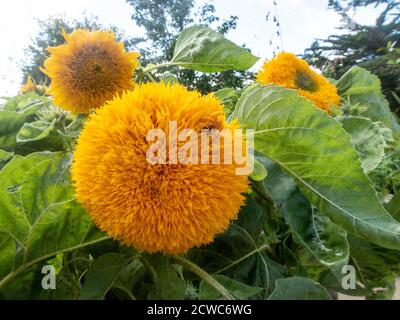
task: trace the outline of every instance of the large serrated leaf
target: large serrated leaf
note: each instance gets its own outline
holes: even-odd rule
[[[17,142],[21,143],[40,140],[46,138],[54,128],[57,119],[54,119],[50,122],[40,121],[40,120],[29,123],[25,123],[19,131],[16,137]]]
[[[400,126],[395,117],[390,110],[388,102],[382,93],[381,84],[379,78],[363,68],[358,67],[354,67],[342,76],[342,77],[337,84],[338,91],[342,97],[349,100],[353,104],[360,104],[366,107],[366,111],[362,112],[362,116],[367,117],[374,121],[380,121],[393,131],[396,136],[400,136]]]
[[[237,104],[234,115],[245,128],[254,129],[255,150],[264,154],[276,163],[285,171],[294,178],[304,195],[323,213],[327,215],[334,222],[346,230],[387,248],[400,249],[400,226],[382,206],[368,178],[364,173],[356,150],[352,147],[349,135],[345,132],[340,123],[323,111],[316,108],[307,100],[299,96],[296,91],[272,85],[266,86],[255,85],[246,89]]]
[[[97,259],[92,265],[88,271],[80,296],[80,300],[99,300],[104,299],[107,293],[111,288],[119,286],[118,283],[120,277],[129,266],[130,259],[118,253],[106,253]],[[132,287],[123,287],[123,289],[128,295],[132,295],[131,291]],[[139,271],[140,266],[138,268]]]
[[[27,129],[31,134],[33,129],[35,129],[36,125],[30,123],[37,119],[39,113],[44,110],[49,108],[51,106],[51,102],[50,98],[32,93],[25,96],[20,95],[7,99],[7,101],[4,105],[0,107],[0,147],[5,150],[10,151],[15,151],[16,148],[21,147],[21,143],[26,143],[27,141],[26,137]],[[33,140],[38,140],[43,137],[40,136]],[[54,122],[53,124],[51,129],[54,129]],[[36,128],[36,134],[38,131],[39,128]]]
[[[400,274],[400,252],[396,250],[391,250],[377,246],[354,236],[349,236],[349,241],[351,249],[351,253],[352,261],[358,272],[357,276],[358,276],[357,280],[361,282],[365,287],[365,289],[369,291],[367,295],[369,299],[391,299],[396,289],[395,285],[396,281]]]
[[[256,157],[266,167],[270,174],[263,182],[263,186],[265,190],[279,208],[294,235],[295,240],[304,247],[323,265],[330,269],[337,279],[341,279],[342,275],[341,273],[343,266],[347,264],[349,259],[349,247],[346,233],[336,225],[327,217],[319,212],[301,193],[295,183],[293,178],[282,171],[277,164],[262,156]]]
[[[26,114],[13,111],[0,111],[0,146],[4,149],[8,151],[12,151],[17,146],[17,142],[16,137],[20,129],[25,123],[34,120],[34,114]]]
[[[170,257],[162,254],[147,254],[142,256],[142,259],[147,262],[147,267],[153,270],[155,279],[153,279],[156,284],[156,288],[154,293],[153,293],[152,297],[159,299],[172,300],[180,300],[184,298],[185,291],[186,287],[186,283],[179,275],[177,271],[176,267],[171,261]]]
[[[68,251],[88,245],[108,238],[95,228],[85,210],[75,201],[73,188],[70,181],[69,168],[71,161],[71,154],[43,152],[32,154],[26,157],[16,156],[0,171],[0,230],[5,236],[1,238],[7,240],[9,236],[15,243],[15,253],[11,265],[12,273],[17,274],[32,265],[40,261],[45,260],[59,253]],[[0,288],[3,283],[0,278]]]
[[[230,70],[246,70],[253,66],[258,59],[249,52],[233,43],[211,29],[204,26],[194,26],[186,29],[178,36],[175,46],[173,57],[171,63],[188,69],[192,69],[204,72],[218,72]]]

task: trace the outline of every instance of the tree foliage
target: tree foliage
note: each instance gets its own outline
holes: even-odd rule
[[[151,63],[164,63],[171,60],[173,53],[173,49],[178,35],[186,28],[192,25],[204,25],[213,26],[220,34],[224,35],[236,28],[238,16],[230,16],[227,20],[223,20],[216,15],[216,10],[214,5],[207,3],[200,7],[195,7],[195,0],[126,0],[135,9],[132,18],[138,26],[144,28],[145,32],[145,37],[136,37],[128,41],[131,48],[140,49],[141,55],[141,59],[144,64]],[[176,76],[177,80],[192,89],[197,88],[201,93],[206,93],[228,87],[239,88],[243,86],[246,81],[251,78],[251,74],[246,71],[229,71],[213,74],[202,74],[193,70],[178,70],[172,69],[171,73]]]
[[[333,78],[338,78],[356,64],[372,72],[380,78],[382,82],[383,92],[389,100],[393,110],[400,107],[393,94],[399,95],[400,91],[400,68],[398,64],[390,63],[396,55],[397,60],[400,56],[395,49],[400,47],[400,2],[395,0],[329,0],[329,7],[340,14],[344,23],[340,28],[347,33],[339,35],[332,35],[325,39],[320,39],[314,42],[309,49],[306,50],[304,57],[314,65],[321,69]],[[356,10],[364,6],[379,6],[383,8],[374,25],[363,25],[356,22],[351,16],[350,12]]]

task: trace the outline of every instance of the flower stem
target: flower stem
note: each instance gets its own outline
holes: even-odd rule
[[[174,262],[180,265],[185,268],[189,271],[195,274],[205,281],[216,290],[227,300],[235,300],[233,296],[229,293],[227,289],[214,278],[212,276],[192,262],[182,257],[176,256],[174,256],[172,260]]]
[[[265,250],[271,251],[269,245],[264,245],[256,249],[245,255],[239,259],[224,267],[216,272],[218,274],[227,270],[233,267],[243,261],[255,254],[259,252],[261,252]]]
[[[143,73],[144,71],[144,75],[145,74],[149,72],[160,68],[167,67],[173,65],[173,63],[169,62],[160,64],[156,65],[153,65],[149,67],[144,68]]]
[[[149,79],[150,81],[155,82],[156,82],[155,78],[150,74],[152,73],[146,73],[146,75]]]
[[[0,281],[0,289],[1,289],[17,276],[34,265],[42,261],[44,261],[53,257],[61,253],[63,253],[77,249],[83,248],[83,247],[103,241],[110,239],[108,236],[105,236],[84,244],[80,244],[76,246],[72,247],[66,249],[51,253],[45,256],[40,257],[20,266],[19,268],[13,271],[6,276],[2,279]]]
[[[141,255],[139,259],[145,267],[149,274],[155,286],[156,294],[157,296],[161,296],[161,291],[159,283],[158,276],[155,270],[148,260],[143,256],[145,255]]]

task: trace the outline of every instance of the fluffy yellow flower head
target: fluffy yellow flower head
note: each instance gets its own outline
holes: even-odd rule
[[[99,228],[118,240],[147,252],[161,252],[171,254],[183,253],[191,248],[212,242],[215,236],[227,228],[231,220],[235,219],[244,199],[243,193],[247,192],[248,184],[247,176],[235,174],[236,164],[193,164],[149,163],[145,155],[152,142],[147,141],[146,136],[150,130],[155,128],[163,130],[169,138],[171,121],[176,121],[178,133],[185,129],[194,129],[200,141],[203,129],[227,129],[232,131],[239,126],[234,122],[226,123],[223,109],[217,98],[212,95],[203,96],[196,92],[191,92],[182,86],[152,83],[138,86],[109,102],[89,117],[81,134],[75,151],[72,172],[77,198],[87,209]],[[224,149],[222,143],[220,151]],[[210,144],[210,157],[212,148]]]
[[[50,57],[45,60],[43,72],[51,79],[49,93],[53,95],[55,103],[64,109],[77,113],[89,113],[91,109],[100,107],[107,101],[112,99],[116,93],[121,93],[125,90],[132,89],[134,85],[132,78],[134,69],[138,66],[138,60],[139,54],[135,52],[125,52],[122,42],[116,42],[114,34],[109,31],[92,31],[77,29],[69,35],[63,33],[67,44],[49,48]]]
[[[337,92],[336,87],[332,84],[323,76],[311,69],[307,62],[290,53],[282,52],[272,60],[265,63],[257,76],[257,82],[264,84],[270,84],[272,83],[293,89],[298,89],[299,93],[313,102],[316,106],[329,112],[331,106],[338,106],[340,102],[340,98]]]

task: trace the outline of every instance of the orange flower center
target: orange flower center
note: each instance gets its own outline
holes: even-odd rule
[[[92,47],[88,48],[83,48],[75,54],[75,59],[71,62],[69,67],[72,71],[74,81],[73,84],[77,89],[84,90],[90,92],[95,92],[111,90],[116,84],[116,76],[118,73],[114,71],[116,67],[108,53],[107,50],[96,47]]]

